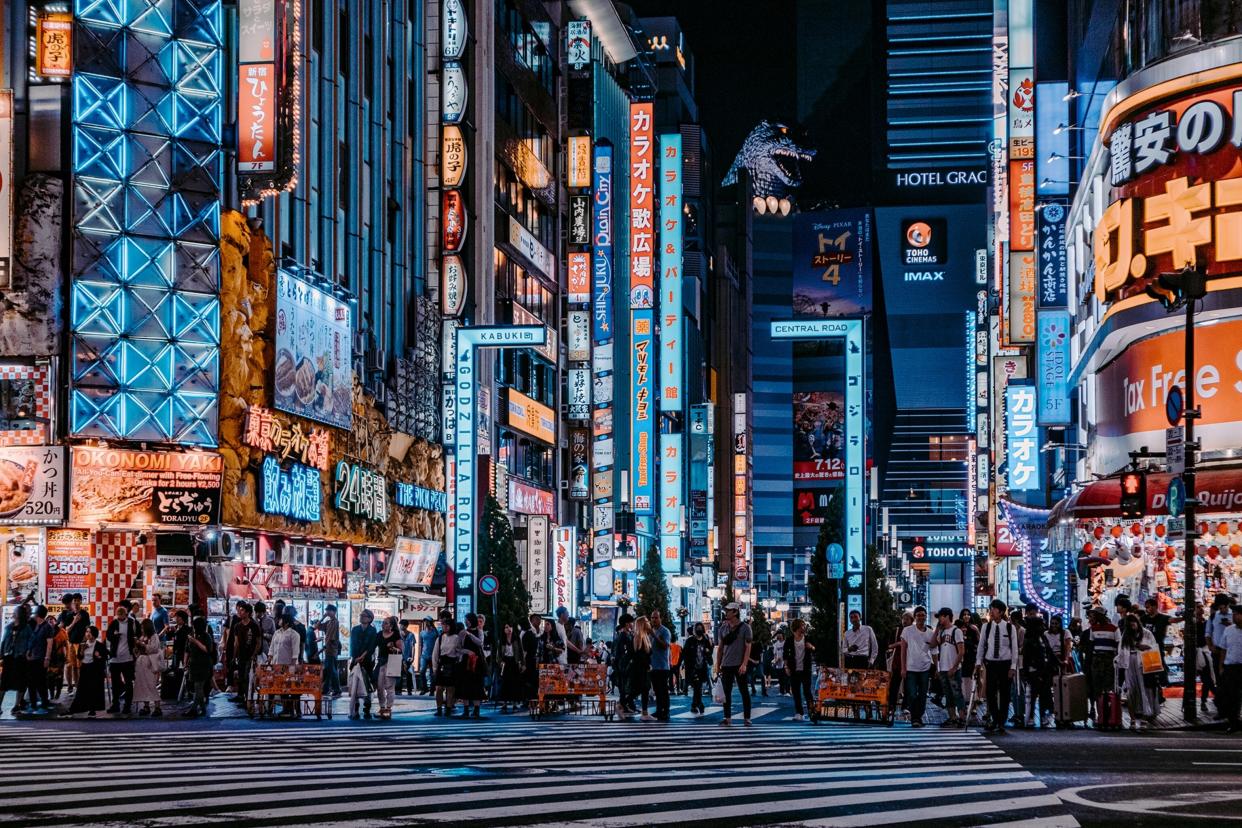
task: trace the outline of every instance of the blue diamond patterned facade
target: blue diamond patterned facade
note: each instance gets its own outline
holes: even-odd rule
[[[73,81],[73,279],[70,313],[72,342],[70,432],[81,436],[202,445],[216,445],[219,360],[219,220],[222,167],[221,132],[222,70],[221,5],[214,0],[77,0],[77,69]]]

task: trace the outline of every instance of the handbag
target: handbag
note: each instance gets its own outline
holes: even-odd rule
[[[394,678],[400,675],[402,671],[403,661],[402,655],[398,653],[391,653],[387,656],[386,667],[387,677]]]
[[[1143,674],[1154,674],[1163,672],[1164,668],[1160,652],[1156,650],[1145,650],[1140,653]]]

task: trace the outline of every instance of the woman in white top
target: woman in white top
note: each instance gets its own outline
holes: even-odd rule
[[[164,645],[157,635],[152,621],[148,618],[141,623],[141,635],[135,643],[136,656],[134,678],[134,704],[142,706],[139,715],[162,716],[159,682],[164,666]]]
[[[301,638],[293,625],[293,616],[289,611],[285,611],[277,618],[278,628],[274,633],[268,648],[269,664],[287,666],[297,663],[302,656]],[[292,717],[297,714],[298,696],[285,695],[281,716]]]
[[[1159,673],[1145,674],[1143,670],[1142,652],[1157,649],[1157,644],[1153,634],[1142,626],[1141,620],[1134,613],[1125,616],[1115,664],[1124,672],[1122,689],[1126,699],[1126,704],[1130,717],[1130,730],[1146,729],[1154,722],[1159,711],[1159,704],[1157,696],[1157,682]]]
[[[451,716],[455,705],[455,687],[457,664],[460,656],[461,636],[456,629],[456,623],[447,613],[441,616],[441,634],[436,640],[432,653],[431,660],[436,692],[436,716]]]

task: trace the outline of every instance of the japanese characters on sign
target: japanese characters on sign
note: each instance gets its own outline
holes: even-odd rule
[[[1070,313],[1064,310],[1040,311],[1038,318],[1038,396],[1039,408],[1037,421],[1041,426],[1068,425],[1071,417],[1068,379],[1070,364]]]
[[[584,68],[591,60],[591,33],[590,20],[570,20],[566,26],[566,59],[569,66],[575,70]]]
[[[329,457],[330,435],[325,429],[314,427],[304,429],[300,423],[287,421],[267,408],[251,405],[247,411],[243,440],[245,444],[262,451],[277,455],[279,462],[291,458],[306,466],[325,471],[329,468]]]
[[[591,254],[583,252],[573,252],[568,255],[568,264],[567,268],[568,278],[568,301],[572,304],[588,304],[591,300]]]
[[[654,479],[655,467],[655,423],[658,412],[654,390],[655,378],[653,355],[655,348],[654,314],[651,309],[637,309],[632,312],[632,361],[633,391],[632,502],[636,514],[654,515],[653,500],[655,493]]]
[[[155,524],[160,525],[208,525],[218,523],[223,465],[221,454],[201,451],[173,452],[127,450],[76,445],[71,451],[70,521],[77,523]]]
[[[1171,108],[1163,108],[1117,124],[1108,140],[1109,158],[1109,183],[1116,187],[1177,161],[1179,157],[1211,155],[1227,143],[1242,149],[1242,89],[1231,89],[1203,95],[1191,101],[1183,101]]]
[[[556,418],[551,408],[532,399],[511,388],[504,388],[507,399],[507,422],[509,426],[548,443],[555,443],[556,435]]]
[[[1037,275],[1036,254],[1030,251],[1011,251],[1008,281],[1008,290],[1006,307],[1008,342],[1012,344],[1032,344],[1035,340],[1036,328]]]
[[[659,517],[661,561],[665,572],[680,572],[683,540],[682,526],[683,514],[684,435],[677,433],[661,433],[659,437],[660,453]]]
[[[314,522],[321,520],[322,492],[322,476],[319,470],[296,462],[289,463],[287,469],[274,455],[267,455],[262,462],[259,492],[259,510],[265,513],[284,516],[300,522]]]
[[[583,193],[570,196],[569,244],[573,245],[586,246],[591,243],[591,197]],[[571,269],[575,255],[586,260],[582,265],[589,274],[589,254],[574,252],[570,252]],[[584,298],[571,299],[571,303],[585,303],[589,301],[588,297]],[[581,295],[590,291],[573,291],[571,286],[571,295]],[[589,277],[584,280],[580,274],[579,279],[581,284],[588,283]]]
[[[589,420],[592,416],[591,403],[591,381],[589,368],[570,368],[567,373],[567,398],[568,416],[570,420],[579,421]]]
[[[441,70],[441,119],[444,124],[460,124],[464,118],[467,101],[467,83],[464,69],[459,61],[444,61]]]
[[[1068,211],[1064,204],[1057,202],[1048,202],[1038,214],[1039,254],[1039,272],[1038,305],[1040,309],[1065,308],[1068,300],[1068,267],[1066,241],[1066,220]]]
[[[569,497],[576,500],[585,500],[589,498],[590,445],[591,441],[589,430],[574,426],[570,429],[569,440],[569,454],[570,474]]]
[[[682,140],[680,134],[664,134],[660,139],[659,183],[660,297],[660,354],[659,359],[660,411],[678,411],[682,410],[684,378],[683,360],[684,296],[682,272]]]
[[[0,447],[0,525],[60,524],[64,519],[67,488],[64,447],[56,446]]]
[[[239,71],[238,102],[238,163],[240,172],[273,172],[276,167],[276,119],[277,97],[276,67],[274,63],[240,64]]]
[[[1006,407],[1007,483],[1010,491],[1017,492],[1042,489],[1042,483],[1040,471],[1041,459],[1037,427],[1036,388],[1032,381],[1011,379],[1006,387],[1005,394]]]
[[[355,462],[342,460],[337,463],[334,477],[335,481],[335,499],[334,504],[336,509],[376,522],[387,522],[389,515],[389,507],[386,480],[383,475],[374,469]]]
[[[555,516],[555,497],[550,491],[510,478],[508,487],[509,509],[517,514]]]
[[[465,205],[461,191],[454,189],[443,190],[441,209],[441,239],[443,251],[447,253],[456,253],[460,251],[466,238],[468,218],[466,212]]]
[[[398,586],[407,586],[430,587],[433,582],[436,566],[443,549],[442,544],[436,541],[401,536],[396,539],[393,552],[386,569],[386,584]]]
[[[14,193],[14,125],[13,94],[12,90],[0,90],[0,287],[9,287],[12,282],[13,231],[14,219],[13,205]]]
[[[592,142],[589,136],[582,135],[569,137],[568,166],[568,178],[567,185],[571,188],[587,188],[591,186],[591,170]]]
[[[468,155],[466,143],[461,128],[455,125],[445,125],[441,131],[440,177],[442,186],[455,189],[461,185],[465,175]]]
[[[36,37],[37,48],[36,73],[39,77],[56,78],[65,78],[73,76],[73,16],[67,13],[41,12],[37,18]]]
[[[549,589],[548,522],[545,516],[534,516],[527,521],[526,560],[526,583],[531,599],[530,612],[535,613],[546,613],[550,611],[549,602]]]
[[[240,64],[257,63],[273,63],[277,60],[276,47],[277,12],[278,6],[276,0],[238,0],[238,60]]]
[[[465,268],[462,258],[454,253],[443,257],[441,261],[441,309],[444,316],[449,317],[460,316],[464,310],[467,292],[467,280]]]
[[[441,57],[446,60],[459,60],[463,57],[467,41],[468,27],[466,15],[462,0],[444,0],[441,9]]]
[[[629,151],[630,173],[629,177],[630,239],[630,308],[653,308],[655,291],[654,254],[655,237],[654,216],[655,173],[653,138],[653,103],[631,103],[629,119]]]

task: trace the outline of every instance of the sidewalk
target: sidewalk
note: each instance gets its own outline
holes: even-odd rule
[[[1181,697],[1171,697],[1165,699],[1154,723],[1149,729],[1153,731],[1204,730],[1224,729],[1225,721],[1216,717],[1216,708],[1214,702],[1209,702],[1206,711],[1199,712],[1199,720],[1191,725],[1184,721]],[[944,709],[938,706],[929,699],[924,717],[924,721],[927,726],[938,726],[948,718]],[[1079,722],[1074,724],[1077,729],[1094,729],[1094,723],[1083,724]],[[898,710],[898,722],[908,721],[903,712]],[[977,721],[972,720],[971,727],[977,726]],[[1129,717],[1123,717],[1127,727]],[[1048,730],[1056,729],[1049,725]]]

